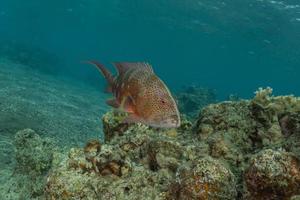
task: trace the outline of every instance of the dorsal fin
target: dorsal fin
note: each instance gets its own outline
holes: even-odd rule
[[[96,66],[103,75],[107,81],[108,82],[108,86],[107,91],[110,92],[111,92],[112,88],[114,84],[114,79],[112,75],[108,69],[106,69],[106,67],[100,63],[96,61],[83,61],[83,62],[94,65],[95,66]]]
[[[152,73],[153,73],[153,71],[152,67],[149,63],[141,62],[116,62],[112,64],[117,68],[119,75],[124,74],[127,70],[135,68],[143,68],[148,71]]]
[[[114,79],[112,75],[109,70],[104,67],[105,66],[100,63],[96,61],[92,60],[90,61],[83,61],[86,63],[91,64],[96,66],[103,75],[107,81],[110,86],[112,86],[114,83]]]

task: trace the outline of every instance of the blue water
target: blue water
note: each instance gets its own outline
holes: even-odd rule
[[[169,86],[173,91],[183,85],[194,84],[216,89],[220,98],[224,98],[228,95],[234,93],[246,98],[251,97],[256,89],[261,86],[272,86],[276,94],[300,94],[300,81],[299,77],[300,69],[300,2],[296,0],[185,0],[166,0],[162,1],[136,0],[56,0],[49,1],[31,0],[0,0],[0,41],[21,44],[27,48],[40,49],[56,57],[59,61],[57,65],[47,65],[47,63],[39,63],[38,67],[59,75],[69,76],[78,82],[97,84],[103,81],[97,72],[89,66],[84,65],[79,61],[89,59],[97,59],[108,65],[111,61],[148,61],[153,65],[156,72]]]

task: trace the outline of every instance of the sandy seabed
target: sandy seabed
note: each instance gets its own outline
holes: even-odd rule
[[[88,140],[92,138],[100,138],[103,136],[102,129],[101,117],[109,108],[105,104],[106,95],[102,91],[82,83],[76,83],[72,80],[65,79],[45,74],[28,67],[0,57],[0,155],[0,185],[9,176],[14,164],[14,153],[13,142],[15,133],[19,130],[27,128],[31,128],[35,130],[42,136],[50,137],[59,146],[67,148],[84,144]]]

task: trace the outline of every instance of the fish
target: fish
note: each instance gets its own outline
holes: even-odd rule
[[[111,72],[102,64],[96,61],[88,61],[86,62],[97,67],[107,81],[108,85],[106,91],[113,94],[113,98],[107,100],[106,103],[112,107],[128,113],[127,117],[124,119],[123,123],[141,123],[152,127],[161,128],[175,128],[179,127],[181,123],[180,114],[176,103],[171,93],[165,83],[155,74],[151,65],[145,62],[118,62],[112,63],[118,72],[116,76],[113,76]]]

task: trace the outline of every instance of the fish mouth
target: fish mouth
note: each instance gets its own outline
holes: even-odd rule
[[[156,124],[156,127],[163,128],[176,128],[180,127],[181,123],[180,117],[176,115],[173,115],[164,120],[160,121],[160,123]]]
[[[179,115],[172,115],[171,118],[171,124],[173,124],[175,128],[176,128],[180,127],[181,123],[181,120]]]
[[[173,124],[165,124],[161,123],[163,124],[154,124],[148,125],[155,128],[177,128],[181,125]]]

